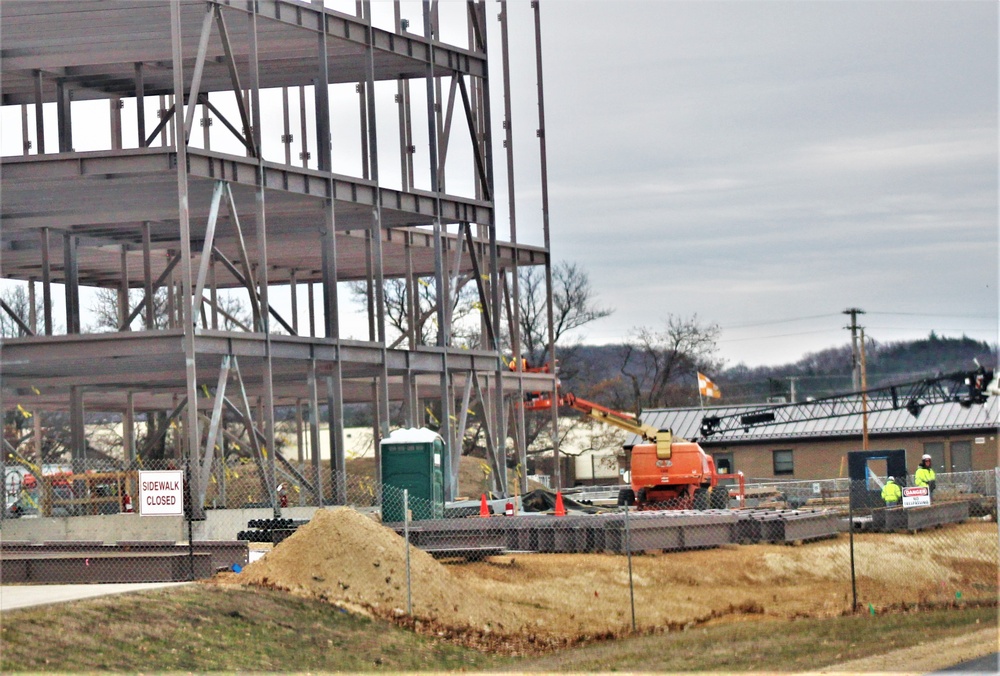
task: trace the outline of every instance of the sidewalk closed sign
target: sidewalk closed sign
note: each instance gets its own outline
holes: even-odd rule
[[[153,515],[183,516],[183,486],[184,472],[179,469],[169,471],[139,471],[139,511],[142,516]]]
[[[902,506],[906,508],[931,505],[929,487],[923,486],[919,487],[907,487],[902,489],[903,496],[902,499]]]

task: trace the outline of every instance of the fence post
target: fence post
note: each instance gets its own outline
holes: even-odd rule
[[[403,489],[403,496],[404,532],[406,558],[406,572],[407,594],[407,614],[412,616],[411,585],[410,551],[409,530],[408,489]]]
[[[635,613],[634,590],[630,537],[629,506],[624,504],[625,516],[625,546],[628,562],[629,582],[632,626],[632,631],[636,633],[636,620]]]
[[[194,569],[193,532],[192,517],[195,497],[192,493],[190,484],[191,472],[190,458],[188,458],[185,468],[185,484],[184,488],[185,504],[185,517],[187,521],[188,531],[188,548],[189,578],[192,582],[195,578]]]
[[[854,536],[853,501],[854,489],[854,484],[853,480],[849,480],[848,500],[849,510],[849,530],[850,564],[851,576],[852,598],[852,612],[857,611],[857,595],[855,565]]]
[[[998,557],[1000,557],[1000,466],[994,468],[994,480],[995,486],[993,515],[998,531]]]

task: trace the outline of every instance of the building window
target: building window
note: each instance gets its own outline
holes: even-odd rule
[[[794,474],[793,454],[793,450],[772,450],[773,466],[773,472],[775,476],[786,475],[790,475]]]

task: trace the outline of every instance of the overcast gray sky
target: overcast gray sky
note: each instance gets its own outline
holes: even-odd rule
[[[922,337],[931,332],[996,341],[998,308],[998,70],[998,4],[992,0],[957,2],[707,2],[542,0],[542,21],[548,156],[554,258],[579,262],[589,273],[600,302],[615,309],[613,316],[590,326],[582,336],[589,343],[617,342],[635,325],[659,326],[668,314],[691,315],[722,326],[721,354],[731,363],[782,363],[847,340],[845,307],[865,308],[868,335],[882,342]],[[528,107],[521,123],[534,125]],[[519,207],[519,222],[533,217]]]
[[[767,1],[541,0],[553,259],[576,262],[589,273],[599,303],[616,311],[574,336],[592,344],[620,342],[637,326],[660,327],[670,313],[721,325],[721,354],[729,363],[778,364],[848,340],[844,308],[861,307],[869,336],[882,342],[923,337],[930,333],[998,341],[998,6],[996,0],[937,1]],[[529,0],[511,0],[511,15],[518,233],[522,242],[541,243],[533,37]],[[497,3],[487,2],[492,68],[498,223],[503,240],[508,223],[503,160]],[[360,151],[356,101],[349,95],[334,113],[336,171],[357,174]],[[442,1],[443,40],[461,44],[466,40],[465,2]],[[461,193],[471,159],[458,134],[448,155],[459,180],[449,179],[448,190]],[[74,139],[78,151],[108,146],[105,124]],[[7,152],[20,153],[20,124],[14,116],[0,129]],[[372,9],[377,25],[392,26],[393,4],[375,0]],[[421,2],[406,0],[402,9],[414,32],[420,33]],[[394,111],[394,82],[377,88],[381,109]],[[367,335],[363,317],[342,316],[346,334]],[[391,139],[396,132],[394,113],[379,115],[380,131]],[[326,0],[330,7],[353,13],[354,0]],[[418,182],[427,142],[417,141]],[[391,142],[380,145],[380,154],[398,152]],[[273,157],[282,154],[277,146],[264,147]]]

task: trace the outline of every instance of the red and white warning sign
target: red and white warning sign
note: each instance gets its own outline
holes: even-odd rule
[[[916,486],[914,487],[906,487],[902,489],[903,496],[902,501],[903,508],[922,506],[927,506],[931,505],[929,488],[925,486]]]
[[[184,489],[183,482],[185,473],[181,470],[169,470],[165,471],[139,471],[139,510],[142,516],[153,515],[159,515],[182,516],[184,507]]]

